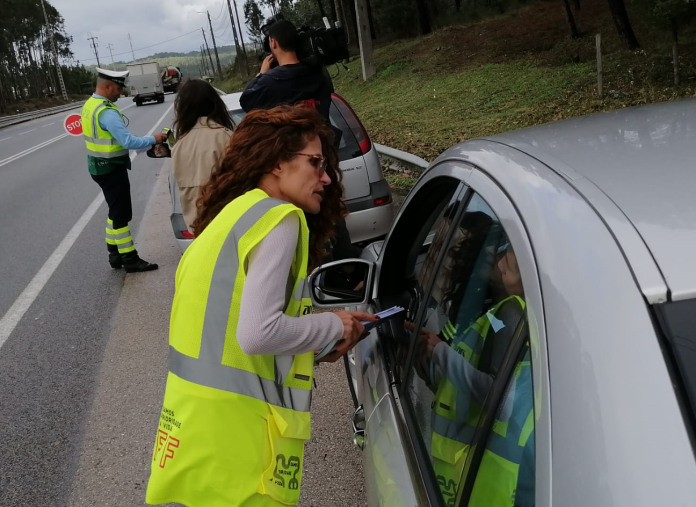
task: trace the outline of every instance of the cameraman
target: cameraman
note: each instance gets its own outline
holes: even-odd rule
[[[260,71],[246,88],[240,99],[240,104],[245,113],[255,109],[267,109],[286,104],[291,105],[304,104],[315,108],[325,119],[334,133],[334,142],[338,148],[342,132],[330,124],[329,113],[333,84],[321,65],[311,66],[301,62],[297,56],[298,42],[297,28],[289,21],[282,19],[272,24],[267,31],[268,44],[266,48],[271,54],[264,59]],[[352,245],[345,221],[343,218],[337,225],[336,235],[332,242],[331,254],[324,262],[360,256],[360,249]]]
[[[286,20],[279,20],[271,25],[268,30],[268,44],[271,54],[264,59],[259,73],[249,84],[240,98],[241,107],[246,112],[256,109],[267,109],[284,104],[295,105],[304,103],[317,109],[328,122],[331,99],[332,85],[323,72],[323,66],[310,66],[300,62],[296,53],[298,41],[297,31],[294,25]]]

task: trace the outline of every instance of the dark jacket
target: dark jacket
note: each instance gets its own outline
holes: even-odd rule
[[[328,120],[332,88],[321,68],[308,66],[302,63],[297,63],[275,67],[251,81],[240,98],[240,103],[244,111],[248,112],[254,109],[268,109],[279,105],[288,104],[293,105],[307,101],[314,101],[313,106]]]

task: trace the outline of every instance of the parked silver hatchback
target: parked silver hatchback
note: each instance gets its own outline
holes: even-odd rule
[[[356,444],[362,449],[368,504],[390,506],[435,505],[485,507],[696,506],[696,461],[694,453],[696,422],[696,175],[696,100],[685,100],[595,115],[463,143],[444,152],[424,173],[406,199],[385,241],[368,246],[361,260],[338,261],[315,272],[310,279],[315,306],[351,306],[375,312],[399,305],[408,310],[374,330],[355,348],[348,365],[357,406],[353,422]]]

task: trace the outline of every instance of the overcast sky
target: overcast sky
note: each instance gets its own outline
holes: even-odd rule
[[[107,44],[112,43],[115,61],[132,61],[128,37],[130,33],[136,58],[142,58],[158,52],[198,50],[203,41],[200,28],[205,27],[208,42],[212,50],[207,16],[196,12],[209,10],[218,46],[234,44],[226,0],[120,0],[116,1],[96,0],[50,0],[64,18],[67,33],[73,37],[72,50],[77,60],[87,65],[97,64],[88,39],[88,31],[97,38],[99,57],[102,65],[112,63]],[[241,23],[245,23],[242,9],[244,0],[236,0]],[[148,48],[146,47],[180,36],[180,38]],[[244,37],[248,43],[248,36],[245,30]],[[199,32],[184,35],[195,30]]]

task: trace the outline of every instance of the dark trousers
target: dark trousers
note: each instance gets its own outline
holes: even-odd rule
[[[114,229],[119,229],[127,226],[132,218],[132,208],[130,192],[130,186],[127,169],[125,167],[116,169],[107,174],[101,175],[92,175],[92,179],[99,185],[102,190],[108,206],[108,218],[112,220]]]

